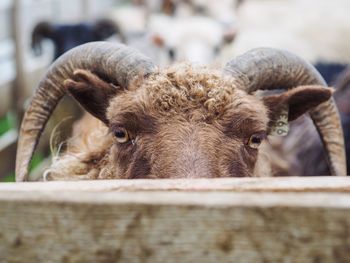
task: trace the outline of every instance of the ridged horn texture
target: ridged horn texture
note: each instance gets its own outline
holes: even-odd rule
[[[133,49],[120,44],[104,42],[92,42],[75,48],[66,53],[56,60],[49,69],[46,75],[40,83],[24,116],[21,127],[20,132],[17,149],[16,164],[16,181],[26,181],[28,178],[28,167],[42,132],[51,114],[60,100],[67,93],[63,84],[65,80],[73,77],[73,72],[77,69],[82,69],[89,70],[94,73],[123,88],[127,88],[131,80],[138,76],[145,76],[154,71],[156,67],[149,59],[137,51]]]
[[[303,85],[316,85],[327,86],[324,80],[314,67],[309,63],[301,58],[287,51],[270,48],[258,48],[250,51],[228,62],[224,69],[224,73],[232,76],[242,88],[246,89],[250,93],[259,90],[288,89]],[[333,98],[321,104],[310,111],[310,115],[315,125],[324,145],[332,175],[346,175],[346,162],[343,132],[338,111]]]

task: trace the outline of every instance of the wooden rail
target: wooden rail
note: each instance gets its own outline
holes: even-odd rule
[[[315,177],[313,178],[251,178],[172,180],[123,180],[68,182],[6,183],[0,184],[0,262],[350,262],[350,178],[332,177]]]

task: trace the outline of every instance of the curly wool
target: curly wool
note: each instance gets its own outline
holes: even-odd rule
[[[165,112],[174,111],[179,111],[184,112],[192,110],[201,106],[206,113],[211,116],[216,116],[221,112],[223,112],[225,107],[232,101],[232,96],[235,92],[234,85],[232,79],[223,77],[221,72],[217,72],[206,67],[200,67],[194,68],[188,64],[179,64],[171,67],[150,77],[149,81],[145,82],[145,87],[150,93],[149,95],[151,104],[159,106],[159,108]]]
[[[89,114],[85,114],[79,121],[74,124],[73,135],[67,142],[67,151],[58,156],[55,156],[52,161],[51,167],[44,172],[44,180],[57,180],[62,179],[66,180],[87,179],[94,179],[101,178],[101,171],[104,171],[104,177],[108,178],[110,176],[106,176],[106,169],[102,169],[107,167],[109,162],[109,150],[110,146],[113,142],[112,136],[108,132],[108,128],[100,121]]]

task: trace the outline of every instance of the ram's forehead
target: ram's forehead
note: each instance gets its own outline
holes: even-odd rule
[[[220,73],[208,69],[203,67],[194,68],[186,64],[181,64],[170,68],[150,77],[146,83],[145,81],[144,88],[147,90],[149,99],[152,103],[165,111],[172,109],[179,111],[201,107],[210,111],[222,111],[223,107],[231,102],[232,96],[235,92],[228,78],[222,77]]]
[[[245,116],[249,117],[261,119],[260,116],[266,116],[266,110],[261,101],[253,96],[247,95],[245,91],[236,88],[236,84],[232,78],[223,76],[221,72],[205,67],[196,67],[186,64],[178,64],[151,75],[140,84],[113,100],[109,109],[109,118],[114,114],[133,111],[152,112],[152,115],[157,114],[166,115],[199,113],[203,119],[209,119],[227,115],[241,114],[243,111]],[[266,120],[262,120],[264,124]]]

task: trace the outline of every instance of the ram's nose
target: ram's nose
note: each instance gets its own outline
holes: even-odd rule
[[[222,175],[218,172],[220,169],[220,162],[219,155],[217,150],[219,141],[217,134],[212,128],[207,125],[201,125],[190,123],[191,124],[186,123],[176,122],[173,127],[170,125],[160,132],[159,138],[161,142],[156,145],[158,158],[153,159],[152,166],[153,172],[157,173],[158,177],[165,178],[204,178],[219,177]],[[197,116],[193,116],[192,121],[195,117]]]
[[[189,154],[184,154],[178,161],[178,165],[182,167],[183,168],[178,170],[183,174],[178,176],[188,178],[207,178],[214,177],[214,176],[211,171],[212,171],[209,160],[201,153],[193,153]]]

